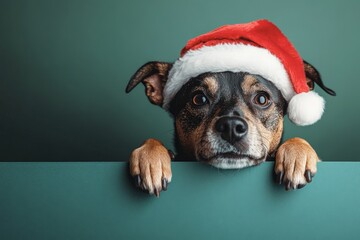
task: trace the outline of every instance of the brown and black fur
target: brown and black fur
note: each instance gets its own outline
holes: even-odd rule
[[[198,160],[220,168],[239,168],[256,165],[261,163],[270,157],[275,157],[275,173],[280,184],[284,182],[286,190],[300,188],[311,181],[316,172],[316,164],[319,159],[312,147],[305,140],[298,138],[289,139],[280,145],[283,133],[283,119],[286,113],[287,103],[280,92],[272,83],[261,76],[243,72],[229,72],[211,73],[207,72],[192,79],[185,84],[171,101],[169,111],[174,119],[175,134],[174,141],[177,154],[176,159],[185,161]],[[154,139],[149,139],[140,147],[134,150],[130,158],[130,174],[135,177],[137,185],[152,194],[159,195],[161,190],[166,190],[172,176],[171,169],[171,155],[161,142]],[[145,86],[145,92],[151,102],[156,105],[162,106],[163,100],[162,94],[172,63],[150,62],[141,67],[134,75],[130,81],[126,91],[130,91],[141,81]],[[309,87],[313,90],[315,82],[331,95],[336,95],[333,91],[325,87],[317,70],[305,61],[304,67]]]

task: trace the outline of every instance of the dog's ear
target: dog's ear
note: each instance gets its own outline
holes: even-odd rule
[[[322,81],[320,74],[316,69],[316,68],[309,63],[303,60],[305,73],[306,75],[307,85],[308,85],[310,90],[313,90],[315,86],[315,83],[319,86],[327,93],[333,96],[336,96],[336,92],[331,89],[325,86],[323,82]]]
[[[172,66],[172,63],[160,62],[148,62],[138,69],[134,75],[131,78],[126,88],[126,93],[129,93],[135,86],[141,82],[145,85],[145,92],[150,102],[156,105],[162,106],[163,100],[163,90],[166,82],[168,78],[168,74]]]

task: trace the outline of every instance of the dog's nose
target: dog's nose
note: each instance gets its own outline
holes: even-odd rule
[[[220,133],[221,137],[225,140],[231,143],[233,143],[239,141],[242,137],[246,135],[248,128],[246,121],[239,117],[236,117],[233,116],[229,117],[222,117],[218,119],[215,125],[215,128],[218,133]]]

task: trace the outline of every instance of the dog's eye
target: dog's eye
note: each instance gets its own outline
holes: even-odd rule
[[[201,93],[197,93],[199,94],[194,95],[192,99],[192,103],[197,106],[201,106],[206,104],[208,101],[205,95]]]
[[[262,106],[263,107],[269,105],[270,101],[270,98],[268,94],[264,92],[260,92],[262,93],[257,94],[254,99],[254,102],[258,105]]]

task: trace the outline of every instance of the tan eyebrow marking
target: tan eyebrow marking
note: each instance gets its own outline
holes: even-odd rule
[[[254,85],[258,83],[257,79],[252,75],[245,75],[243,82],[241,83],[241,87],[244,93],[249,93],[253,85]]]
[[[212,94],[214,95],[218,90],[219,86],[217,80],[213,77],[209,76],[211,77],[206,77],[204,80],[204,82],[208,88],[211,93]]]

